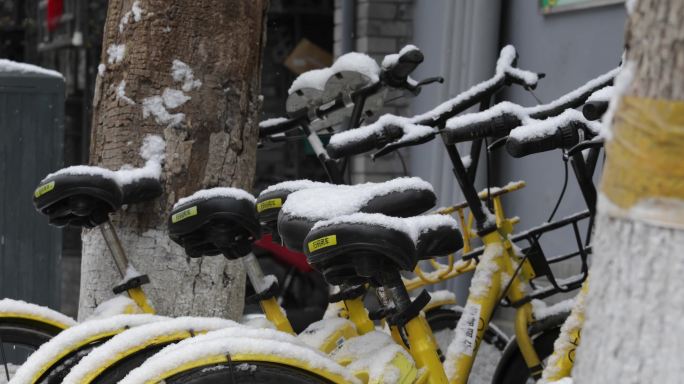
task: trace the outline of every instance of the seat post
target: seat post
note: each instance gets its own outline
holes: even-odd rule
[[[254,254],[252,252],[242,257],[243,264],[245,268],[248,277],[256,293],[258,294],[263,292],[270,288],[270,286],[266,280],[261,267],[259,263]]]
[[[128,259],[117,234],[109,218],[108,217],[107,221],[99,225],[100,230],[109,249],[121,277],[125,276],[128,265]]]
[[[382,272],[382,285],[393,301],[398,313],[402,312],[411,306],[411,299],[401,278],[401,276],[397,270],[392,270]]]

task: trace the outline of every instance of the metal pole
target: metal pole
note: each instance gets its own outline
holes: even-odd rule
[[[109,249],[121,277],[125,276],[128,265],[128,259],[112,224],[109,219],[104,223],[99,226],[100,230]]]
[[[249,279],[254,289],[257,294],[266,291],[269,287],[265,278],[263,272],[259,263],[254,254],[250,252],[250,253],[242,258],[243,264]]]

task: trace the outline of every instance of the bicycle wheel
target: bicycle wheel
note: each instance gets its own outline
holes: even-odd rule
[[[490,382],[496,370],[497,365],[502,357],[504,349],[508,342],[508,337],[494,325],[490,324],[484,334],[483,341],[480,346],[477,353],[470,376],[470,381],[475,383],[486,382]],[[458,307],[451,308],[436,308],[431,310],[426,313],[426,318],[434,334],[441,352],[446,353],[448,347],[455,335],[455,330],[462,313],[462,308]]]
[[[43,344],[62,331],[62,329],[37,321],[25,319],[5,318],[0,318],[0,383],[5,383],[8,377],[12,377],[17,368],[26,361],[30,355],[34,352]]]
[[[510,350],[505,351],[506,358],[502,360],[498,368],[492,383],[497,384],[532,384],[537,381],[530,377],[530,373],[520,351],[515,342],[511,342]],[[560,333],[560,327],[556,327],[545,330],[533,339],[534,348],[541,361],[544,362],[550,357],[553,352],[554,344]]]
[[[231,383],[250,384],[281,384],[285,383],[292,384],[327,384],[332,382],[319,376],[314,376],[309,372],[288,366],[274,363],[254,361],[241,361],[238,363],[232,364],[217,364],[196,368],[189,371],[179,373],[164,380],[168,384],[227,384]]]

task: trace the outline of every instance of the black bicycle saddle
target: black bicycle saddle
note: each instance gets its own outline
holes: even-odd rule
[[[260,237],[260,227],[256,214],[254,197],[244,190],[233,188],[214,188],[201,190],[190,196],[179,200],[174,207],[168,221],[169,237],[184,248],[188,256],[193,257],[209,256],[223,254],[229,258],[239,258],[251,252],[251,243]]]

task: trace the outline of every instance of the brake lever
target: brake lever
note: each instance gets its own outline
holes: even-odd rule
[[[566,152],[566,156],[570,157],[579,151],[582,151],[589,148],[593,148],[602,147],[604,144],[604,138],[594,138],[594,139],[582,141],[571,148]]]
[[[498,148],[504,146],[508,138],[508,136],[507,135],[497,139],[488,146],[487,149],[488,152],[492,152],[493,150]]]
[[[409,83],[407,78],[406,84],[405,82],[404,88],[410,92],[415,96],[419,95],[421,91],[422,86],[434,83],[444,83],[444,78],[440,76],[435,77],[430,77],[422,80],[413,84]]]

